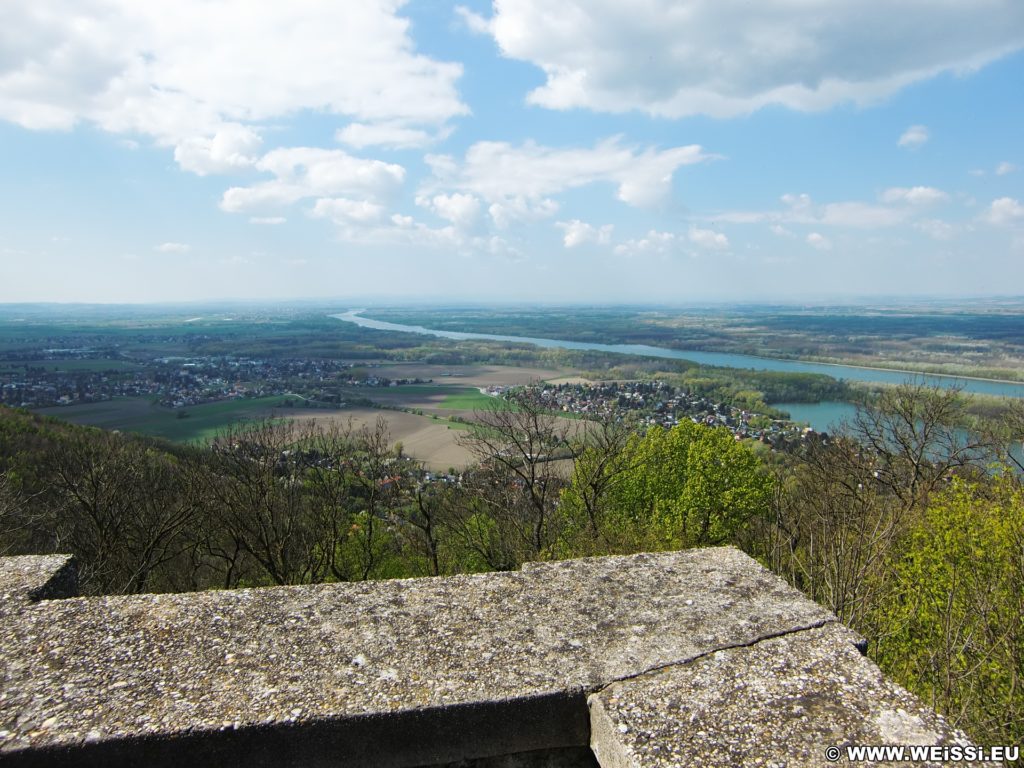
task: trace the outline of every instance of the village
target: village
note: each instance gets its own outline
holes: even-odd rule
[[[655,426],[671,428],[685,418],[703,425],[728,428],[737,439],[752,439],[779,449],[785,449],[815,433],[810,429],[789,421],[751,412],[723,402],[717,402],[662,381],[612,381],[608,382],[550,384],[517,388],[489,387],[488,394],[513,400],[524,398],[546,409],[591,418],[602,418],[614,412],[634,414],[640,428]]]
[[[413,366],[406,375],[377,361],[300,358],[247,357],[242,355],[132,356],[111,347],[64,346],[21,350],[18,359],[7,353],[0,356],[0,404],[31,409],[78,406],[124,399],[146,400],[183,418],[191,414],[186,409],[223,401],[258,402],[260,398],[283,397],[279,405],[336,409],[410,408],[402,394],[406,385],[433,385],[436,377],[450,374]],[[809,428],[776,417],[780,414],[757,412],[659,380],[603,381],[578,381],[522,385],[492,384],[479,388],[488,395],[531,400],[546,410],[582,418],[600,418],[614,412],[630,415],[641,432],[653,425],[669,428],[684,420],[729,429],[737,440],[750,439],[780,450],[792,450],[814,434]],[[470,411],[440,414],[454,423],[471,419]]]
[[[0,360],[0,403],[13,407],[36,408],[100,402],[123,397],[151,397],[161,406],[177,409],[223,400],[293,394],[312,401],[339,406],[346,404],[341,388],[372,388],[427,383],[420,378],[394,379],[373,375],[374,363],[357,363],[326,359],[261,359],[227,356],[159,357],[148,360],[98,357],[91,348],[38,350],[29,363]]]

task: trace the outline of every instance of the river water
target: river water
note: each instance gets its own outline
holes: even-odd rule
[[[803,373],[817,373],[851,381],[875,383],[899,384],[910,380],[945,387],[959,387],[968,392],[1006,397],[1024,397],[1024,384],[947,376],[926,375],[856,366],[784,360],[740,354],[677,350],[646,345],[608,344],[541,338],[437,330],[370,319],[359,315],[364,310],[352,310],[345,313],[331,316],[340,320],[354,323],[364,328],[412,333],[456,340],[490,340],[532,344],[540,347],[598,351],[661,358],[688,360],[703,365],[730,368]]]

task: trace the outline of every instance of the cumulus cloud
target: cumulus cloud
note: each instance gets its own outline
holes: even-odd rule
[[[920,206],[924,206],[946,201],[950,198],[946,193],[935,188],[923,186],[917,186],[909,188],[897,187],[889,188],[882,193],[881,200],[887,203],[905,203]]]
[[[270,173],[275,178],[249,186],[229,188],[221,199],[221,208],[231,213],[266,207],[289,205],[305,198],[346,197],[372,201],[389,196],[403,184],[406,170],[399,165],[354,157],[341,150],[333,150],[299,147],[274,150],[262,157],[254,166],[257,170]]]
[[[495,226],[499,229],[506,229],[514,223],[518,223],[541,220],[555,215],[560,207],[557,201],[547,198],[535,201],[528,200],[522,196],[508,198],[499,203],[492,203],[488,208],[488,213]]]
[[[785,194],[780,198],[785,207],[781,210],[759,211],[730,211],[717,213],[713,218],[717,221],[748,224],[757,223],[824,225],[842,227],[869,229],[895,226],[905,221],[911,215],[909,209],[867,203],[859,201],[846,201],[821,205],[815,204],[807,194]]]
[[[1020,223],[1024,223],[1024,206],[1017,199],[1009,197],[1002,197],[993,201],[984,216],[985,220],[993,224],[1000,225],[1010,225]]]
[[[155,250],[162,253],[166,253],[183,254],[191,251],[191,246],[185,243],[171,242],[165,242],[155,247]]]
[[[546,82],[527,96],[531,103],[554,109],[586,108],[612,112],[639,110],[656,115],[674,117],[702,113],[721,117],[747,113],[771,103],[799,110],[820,110],[843,102],[873,103],[905,86],[942,72],[971,70],[1024,45],[1024,7],[1016,0],[986,0],[984,11],[967,3],[892,3],[887,0],[767,0],[754,4],[739,0],[643,0],[638,4],[601,0],[499,0],[490,19],[464,9],[457,11],[470,30],[491,35],[505,57],[532,63],[543,71]]]
[[[662,255],[671,253],[678,248],[678,239],[675,233],[659,231],[651,229],[644,237],[628,240],[616,246],[614,250],[616,254],[625,256]]]
[[[454,225],[433,227],[406,215],[396,213],[379,222],[375,222],[335,219],[339,239],[346,242],[369,246],[402,246],[440,250],[467,255],[497,256],[517,260],[523,255],[504,238],[496,235],[474,235]]]
[[[457,227],[464,229],[469,229],[473,227],[479,218],[481,207],[481,201],[475,196],[471,194],[454,193],[450,195],[440,194],[429,197],[419,196],[416,202],[422,207],[428,208],[442,218],[447,220]]]
[[[695,227],[691,227],[688,233],[688,238],[691,243],[701,248],[712,250],[727,250],[729,247],[729,240],[724,234],[708,229],[703,229]]]
[[[398,122],[389,122],[374,124],[354,122],[337,131],[335,136],[338,141],[358,149],[375,146],[398,149],[420,148],[450,136],[450,129],[446,127],[433,132],[419,128],[411,127],[407,124]]]
[[[608,245],[611,241],[613,230],[613,225],[605,225],[597,227],[576,218],[569,221],[557,222],[556,226],[562,229],[564,233],[563,239],[564,247],[568,249],[574,248],[587,243],[594,243],[600,245]]]
[[[262,138],[252,129],[236,123],[222,125],[212,136],[183,137],[175,148],[174,157],[182,169],[203,175],[233,172],[253,167],[258,161]]]
[[[173,4],[115,0],[36,0],[5,5],[0,62],[0,118],[30,129],[68,129],[83,121],[110,132],[149,136],[161,146],[173,147],[181,167],[201,174],[234,171],[254,164],[262,125],[309,108],[358,121],[343,134],[354,145],[415,142],[423,131],[442,129],[447,120],[469,112],[455,88],[463,67],[416,53],[408,20],[399,15],[402,0],[367,0],[353,4],[316,0],[263,4],[255,14],[249,0],[179,0]]]
[[[253,216],[255,217],[250,217],[249,222],[254,224],[267,225],[278,225],[283,224],[288,220],[284,217],[278,216],[271,216],[263,217]]]
[[[1009,162],[1005,161],[1000,163],[999,163],[995,170],[996,175],[1002,176],[1013,172],[1017,170],[1017,166]]]
[[[600,142],[592,148],[555,149],[530,142],[517,146],[504,142],[477,142],[470,147],[461,163],[449,155],[428,155],[426,159],[434,173],[434,185],[472,192],[488,202],[516,206],[516,199],[534,203],[564,191],[598,182],[610,182],[617,185],[617,198],[631,206],[650,206],[660,202],[670,194],[674,172],[681,167],[706,161],[712,158],[698,144],[660,150],[649,147],[644,149],[625,145],[616,137]]]
[[[367,223],[380,220],[385,211],[384,206],[364,200],[357,201],[345,198],[320,198],[314,205],[311,215],[317,218],[327,218],[339,223]]]
[[[822,251],[827,251],[832,249],[832,243],[827,237],[817,232],[811,232],[806,237],[806,242],[811,246]]]
[[[930,133],[927,127],[923,125],[913,125],[904,131],[898,139],[898,146],[910,149],[916,149],[927,143],[930,138]]]

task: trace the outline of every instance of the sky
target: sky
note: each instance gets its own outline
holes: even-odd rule
[[[1024,295],[1024,4],[1018,0],[509,0],[452,2],[437,0],[296,0],[266,4],[243,0],[35,0],[4,4],[0,26],[0,302],[144,302],[313,298],[417,301],[617,303],[719,301],[830,301],[859,297]]]

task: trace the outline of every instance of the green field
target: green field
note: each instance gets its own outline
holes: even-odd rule
[[[440,408],[449,409],[476,410],[491,407],[497,402],[505,402],[500,399],[483,394],[478,389],[469,387],[460,387],[446,396],[439,406]]]
[[[26,367],[39,368],[55,372],[62,371],[66,372],[85,371],[122,371],[138,369],[140,366],[136,363],[119,359],[83,359],[79,360],[29,360],[1,363],[0,370],[13,371],[24,371]]]
[[[285,415],[291,412],[301,413],[306,409],[281,407],[287,401],[295,403],[297,399],[281,395],[261,398],[222,401],[174,410],[155,405],[147,398],[123,398],[83,405],[38,409],[40,413],[75,423],[139,433],[163,438],[176,442],[191,442],[208,440],[231,424],[246,420]]]
[[[446,428],[450,430],[469,431],[473,429],[475,425],[469,423],[458,421],[452,421],[442,417],[431,415],[429,417],[431,421],[446,425]]]

